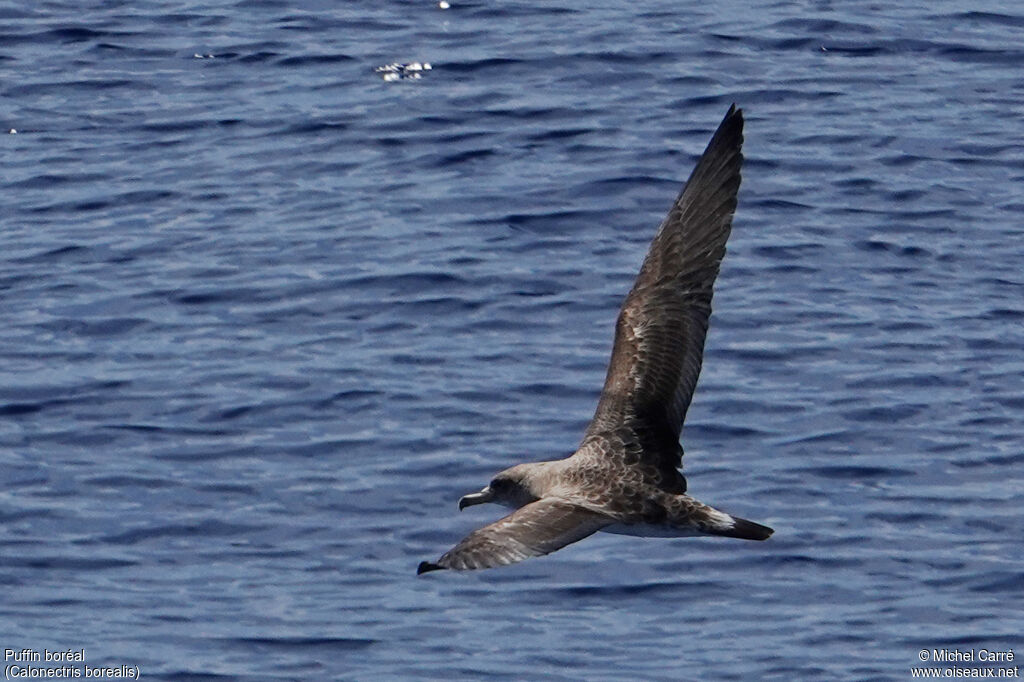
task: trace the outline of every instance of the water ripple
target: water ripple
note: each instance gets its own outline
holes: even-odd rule
[[[939,647],[1009,649],[1019,644],[1020,571],[1024,283],[1020,217],[1020,10],[969,10],[948,1],[875,7],[869,20],[848,8],[755,2],[741,12],[710,3],[680,11],[663,3],[537,4],[338,3],[302,9],[274,0],[244,0],[212,9],[188,0],[174,5],[85,3],[71,14],[47,3],[0,8],[0,81],[3,157],[0,262],[0,580],[7,589],[0,634],[15,647],[86,647],[90,664],[130,662],[157,679],[469,678],[632,679],[888,679],[906,675],[918,650]],[[415,566],[504,511],[480,508],[457,514],[457,500],[512,463],[563,456],[576,447],[602,385],[617,311],[656,227],[725,108],[735,101],[747,111],[744,180],[728,255],[719,278],[701,381],[684,432],[686,475],[696,497],[778,528],[770,543],[595,537],[506,571],[415,579]],[[430,77],[392,87],[373,68],[431,62]]]

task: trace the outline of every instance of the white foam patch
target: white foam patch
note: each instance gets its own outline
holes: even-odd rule
[[[424,72],[432,70],[432,65],[428,62],[417,62],[405,63],[393,62],[375,68],[375,72],[379,74],[385,81],[392,81],[408,79],[421,79]]]

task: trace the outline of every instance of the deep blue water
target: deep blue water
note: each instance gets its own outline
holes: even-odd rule
[[[1024,419],[1024,147],[1023,8],[1016,2],[957,3],[703,2],[480,3],[243,1],[239,2],[29,2],[0,8],[0,129],[0,189],[0,648],[85,649],[88,665],[137,666],[146,680],[317,679],[907,679],[921,649],[1024,650]],[[510,464],[569,454],[590,417],[603,379],[615,314],[658,224],[730,102],[746,110],[746,169],[728,255],[720,277],[702,379],[683,434],[690,491],[698,498],[777,529],[769,542],[599,536],[505,570],[415,577],[415,566],[504,512],[491,506],[456,512],[456,500]],[[382,81],[375,66],[418,60],[433,64],[420,80]]]

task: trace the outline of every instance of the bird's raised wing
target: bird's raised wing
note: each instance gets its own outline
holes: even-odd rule
[[[528,558],[547,554],[586,537],[614,522],[610,517],[557,498],[545,498],[526,505],[498,521],[473,532],[440,558],[436,563],[423,562],[419,565],[418,574],[440,569],[466,570],[489,568],[515,563]]]
[[[743,125],[742,111],[731,106],[655,237],[633,287],[624,302],[617,321],[614,345],[602,396],[583,442],[622,429],[636,433],[641,440],[657,442],[658,446],[645,448],[645,456],[659,461],[645,462],[660,467],[679,467],[681,452],[677,440],[700,372],[714,284],[723,257],[736,205],[742,159]]]

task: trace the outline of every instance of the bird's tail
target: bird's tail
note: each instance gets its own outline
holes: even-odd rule
[[[772,528],[744,519],[732,516],[719,511],[714,521],[703,528],[706,534],[760,541],[765,540],[775,532]]]

